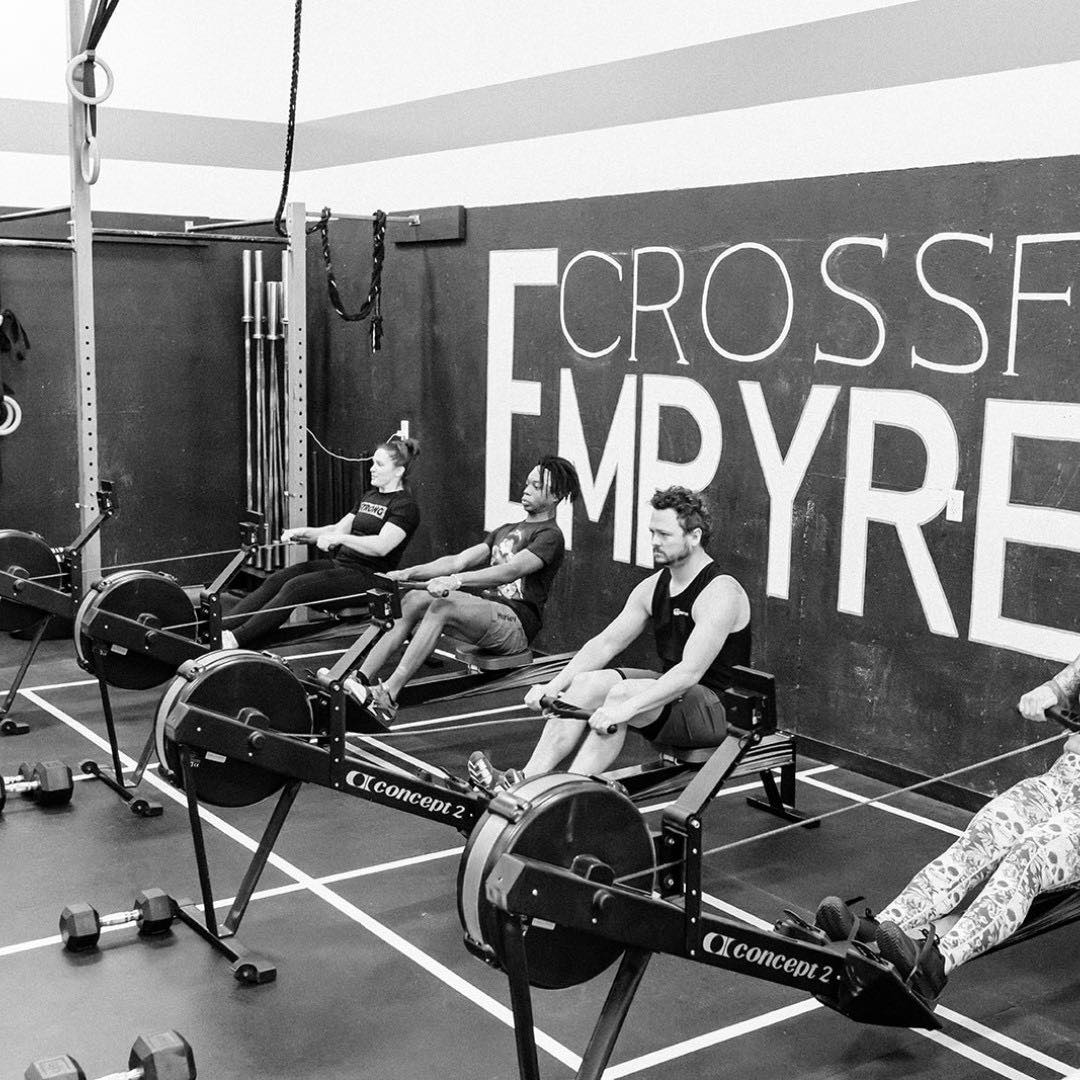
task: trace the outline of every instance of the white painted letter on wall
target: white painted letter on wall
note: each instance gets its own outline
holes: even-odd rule
[[[490,529],[521,516],[520,502],[508,500],[511,488],[510,464],[512,419],[515,414],[537,416],[541,413],[541,383],[534,381],[513,379],[515,303],[516,286],[558,286],[558,248],[546,249],[494,250],[489,253],[489,290],[488,323],[485,482],[485,528]]]
[[[1010,401],[991,399],[986,401],[973,570],[969,639],[1059,661],[1070,661],[1080,654],[1080,634],[1002,616],[1007,543],[1014,543],[1080,552],[1080,513],[1051,507],[1011,503],[1014,443],[1017,437],[1043,440],[1080,441],[1080,405],[1070,403]]]
[[[581,486],[581,500],[589,521],[599,522],[613,481],[615,485],[613,540],[613,557],[615,561],[628,564],[631,560],[636,422],[636,376],[625,375],[597,471],[594,477],[591,469],[588,445],[593,440],[587,437],[583,426],[571,369],[563,368],[560,374],[560,399],[558,452],[576,465]],[[573,506],[563,501],[557,510],[557,520],[563,532],[568,550],[573,546]]]
[[[781,453],[761,387],[757,382],[741,381],[739,385],[751,431],[770,498],[768,555],[766,591],[769,596],[785,599],[789,597],[791,561],[793,505],[840,391],[840,387],[820,385],[812,386],[785,458]]]
[[[911,391],[853,388],[850,394],[847,463],[841,545],[838,610],[862,617],[864,606],[868,529],[870,520],[895,526],[930,631],[943,636],[957,637],[956,624],[920,527],[945,511],[948,520],[961,520],[963,493],[955,490],[959,463],[958,441],[951,418],[937,400]],[[875,430],[878,425],[896,426],[912,431],[920,438],[926,450],[926,467],[922,486],[905,492],[872,487]]]
[[[636,565],[649,568],[653,565],[650,540],[648,503],[655,490],[674,485],[681,485],[696,491],[706,488],[711,484],[720,461],[722,448],[722,428],[719,414],[711,397],[704,387],[689,377],[650,374],[642,377],[642,406],[639,469],[639,499],[637,524]],[[677,408],[689,413],[696,423],[700,433],[700,445],[697,456],[689,462],[670,462],[659,458],[660,434],[660,416],[662,408]]]

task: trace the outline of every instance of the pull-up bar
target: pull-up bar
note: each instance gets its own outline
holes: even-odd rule
[[[72,207],[68,204],[65,205],[16,211],[0,215],[0,221],[5,221],[20,220],[69,212]]]
[[[215,222],[197,225],[190,221],[185,221],[185,230],[189,233],[200,233],[211,232],[216,229],[249,227],[274,224],[275,218]],[[404,224],[417,228],[421,223],[421,218],[418,213],[408,215],[388,215],[386,221]],[[330,215],[330,221],[374,221],[375,214],[343,214],[339,213]],[[314,221],[321,220],[317,215],[308,219]]]
[[[274,236],[245,235],[217,233],[202,233],[197,236],[185,231],[155,230],[140,230],[123,228],[96,227],[92,230],[94,237],[126,237],[153,240],[183,240],[192,241],[196,239],[200,242],[213,241],[243,243],[247,244],[287,246],[289,242],[287,238]]]

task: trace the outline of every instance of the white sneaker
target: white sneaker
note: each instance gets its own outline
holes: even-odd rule
[[[240,648],[239,644],[234,634],[227,629],[223,629],[221,635],[221,649],[236,649]]]

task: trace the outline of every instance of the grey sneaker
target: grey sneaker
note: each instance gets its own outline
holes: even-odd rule
[[[473,752],[468,759],[467,769],[470,780],[477,786],[485,790],[494,792],[508,788],[524,779],[524,774],[519,769],[498,770],[493,767],[485,752],[477,750]]]
[[[398,704],[390,695],[381,681],[371,685],[365,685],[354,673],[344,680],[343,689],[350,698],[365,709],[380,722],[388,727],[397,718]]]

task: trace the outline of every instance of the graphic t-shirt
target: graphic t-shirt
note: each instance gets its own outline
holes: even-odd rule
[[[404,489],[385,493],[370,488],[362,497],[358,507],[353,516],[350,533],[355,536],[375,536],[380,532],[384,524],[391,523],[402,529],[406,535],[400,543],[384,556],[363,555],[342,545],[335,550],[333,556],[336,562],[348,568],[364,568],[376,573],[384,573],[399,566],[404,550],[420,522],[419,509],[411,494]]]
[[[565,548],[563,534],[554,520],[502,525],[487,535],[484,542],[491,550],[490,565],[499,565],[508,561],[520,551],[528,550],[541,559],[544,565],[534,573],[525,575],[510,582],[484,590],[481,595],[491,600],[505,604],[515,611],[527,638],[531,641],[541,627],[543,611],[553,580],[562,562]]]

